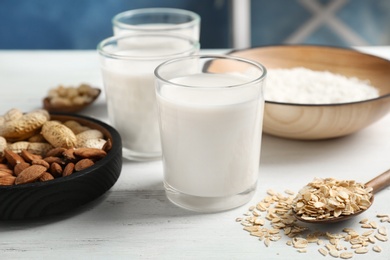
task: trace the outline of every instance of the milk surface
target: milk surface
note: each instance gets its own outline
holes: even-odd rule
[[[194,86],[189,88],[162,87],[161,91],[156,94],[160,112],[162,144],[164,165],[164,177],[166,185],[184,194],[203,197],[221,197],[238,194],[245,191],[256,184],[258,172],[261,137],[261,131],[264,103],[260,88],[243,88],[239,87],[226,89],[220,86],[241,84],[249,81],[241,76],[235,75],[197,74],[189,76],[173,79],[175,83]],[[209,88],[203,88],[205,82]]]

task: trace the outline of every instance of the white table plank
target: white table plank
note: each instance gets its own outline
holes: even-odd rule
[[[315,177],[353,178],[364,182],[389,168],[390,140],[390,115],[359,133],[344,138],[317,142],[304,142],[281,139],[265,135],[263,141],[259,183],[257,193],[250,204],[230,211],[214,214],[198,214],[181,209],[173,205],[167,200],[163,191],[161,162],[139,163],[124,161],[121,176],[115,186],[101,198],[74,212],[50,218],[26,221],[0,221],[0,256],[4,259],[41,259],[45,258],[72,259],[225,259],[316,259],[320,257],[315,246],[310,247],[307,254],[300,254],[294,249],[285,245],[286,238],[268,248],[259,241],[242,230],[242,226],[235,222],[235,218],[247,211],[247,207],[263,198],[267,189],[272,188],[281,192],[285,189],[297,190]],[[102,87],[96,51],[0,51],[0,114],[15,106],[25,111],[41,107],[41,100],[48,90],[60,84],[77,84],[85,82]],[[361,216],[374,219],[377,213],[390,213],[390,188],[378,193],[373,207]],[[95,105],[83,113],[107,121],[104,92]],[[354,257],[358,259],[386,259],[390,254],[390,243],[380,243],[383,249],[382,253],[371,252],[367,255]],[[390,59],[390,47],[365,47],[363,51],[385,56]],[[357,228],[359,219],[330,227],[328,231],[339,232],[344,225]],[[386,225],[390,231],[390,224]]]

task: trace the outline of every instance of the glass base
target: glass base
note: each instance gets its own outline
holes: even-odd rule
[[[253,196],[254,196],[257,185],[256,183],[245,191],[235,195],[224,197],[203,197],[190,195],[182,193],[176,190],[166,183],[164,183],[167,198],[174,204],[182,208],[193,211],[204,213],[210,213],[224,211],[238,207],[243,205],[250,201]]]
[[[134,161],[150,161],[161,160],[162,158],[162,154],[161,152],[157,153],[142,153],[136,152],[126,148],[122,148],[122,157],[129,160]]]

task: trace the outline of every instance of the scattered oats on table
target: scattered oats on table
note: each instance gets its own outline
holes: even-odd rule
[[[294,248],[298,253],[308,253],[313,247],[323,256],[329,255],[335,258],[348,259],[352,258],[356,254],[368,254],[370,250],[378,253],[382,253],[382,248],[376,243],[383,243],[388,241],[386,226],[379,226],[375,220],[364,218],[359,221],[360,226],[360,230],[356,230],[348,227],[343,228],[340,232],[330,232],[312,231],[306,226],[296,220],[293,214],[294,193],[286,190],[284,195],[273,190],[269,189],[265,197],[255,205],[250,206],[243,216],[236,219],[250,235],[256,237],[263,242],[266,248],[271,248],[272,243],[278,243],[278,241],[284,241],[286,247]],[[377,217],[382,223],[387,221],[389,214],[377,214]],[[344,193],[340,193],[343,195],[334,195],[340,200],[344,200],[348,196]],[[347,186],[352,184],[348,182]],[[362,190],[358,189],[361,194]]]

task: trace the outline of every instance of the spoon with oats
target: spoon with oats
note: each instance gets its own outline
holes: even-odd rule
[[[316,224],[324,224],[342,221],[349,219],[367,210],[372,205],[374,198],[374,194],[390,185],[390,170],[387,171],[376,177],[365,184],[357,182],[353,180],[339,180],[331,178],[322,179],[317,178],[302,188],[294,199],[292,205],[292,211],[296,219],[304,222]]]

